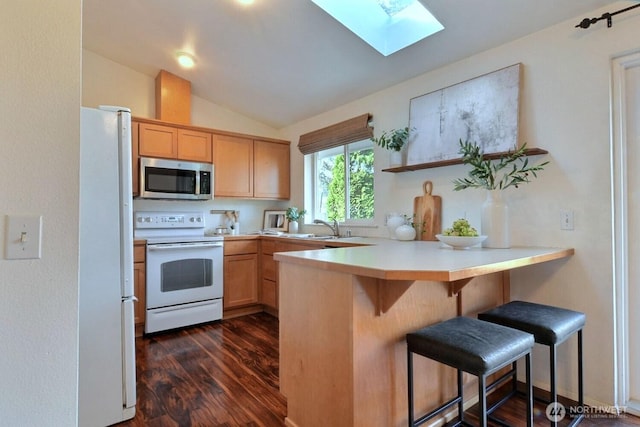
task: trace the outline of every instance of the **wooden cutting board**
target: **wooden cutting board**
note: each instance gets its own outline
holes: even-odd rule
[[[416,230],[416,240],[424,240],[437,241],[435,235],[441,233],[441,212],[442,204],[441,197],[432,195],[432,190],[433,186],[431,181],[425,181],[423,184],[423,195],[414,198],[414,222]]]

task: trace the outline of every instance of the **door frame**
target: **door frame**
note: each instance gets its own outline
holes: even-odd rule
[[[626,71],[631,68],[640,67],[640,48],[639,50],[612,58],[611,99],[612,110],[611,125],[611,153],[612,175],[613,237],[614,269],[613,274],[614,320],[614,356],[615,360],[614,371],[614,404],[619,407],[626,407],[626,411],[632,414],[640,415],[640,402],[633,402],[629,400],[630,391],[629,362],[629,315],[628,311],[629,279],[628,211],[628,200],[629,196],[627,174],[628,166],[626,162],[627,156],[628,142],[626,128],[628,111],[625,98],[626,88]]]

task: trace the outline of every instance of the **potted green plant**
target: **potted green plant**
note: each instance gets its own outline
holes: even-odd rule
[[[401,150],[407,141],[409,136],[409,127],[398,129],[394,129],[387,131],[383,131],[381,135],[377,138],[373,137],[370,139],[377,145],[391,151],[390,166],[400,166],[402,163],[402,159]]]
[[[464,142],[460,139],[460,148],[459,152],[462,156],[462,162],[466,165],[471,165],[472,169],[468,173],[467,177],[453,180],[454,190],[458,191],[469,188],[479,188],[487,190],[487,198],[482,207],[481,224],[481,233],[488,236],[483,243],[483,247],[498,248],[509,248],[509,231],[508,204],[503,200],[501,190],[511,187],[517,188],[521,185],[530,182],[549,162],[544,162],[537,165],[530,166],[526,154],[526,144],[501,156],[496,160],[485,159],[482,149],[476,144],[468,141]]]
[[[297,233],[299,225],[298,222],[301,218],[303,218],[307,211],[304,209],[300,209],[296,207],[290,207],[285,211],[285,216],[288,221],[288,233]]]

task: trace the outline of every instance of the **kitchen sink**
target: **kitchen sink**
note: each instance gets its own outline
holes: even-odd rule
[[[323,241],[348,241],[352,239],[362,239],[362,236],[345,236],[323,235],[318,235],[311,233],[282,233],[278,236],[282,237],[298,239],[302,240]]]
[[[281,235],[283,237],[295,238],[305,240],[343,240],[352,239],[358,236],[342,236],[326,235],[304,234],[290,234],[286,233]]]

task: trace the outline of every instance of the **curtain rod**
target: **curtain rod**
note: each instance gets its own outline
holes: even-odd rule
[[[612,27],[612,17],[615,15],[626,12],[635,8],[640,7],[640,3],[611,13],[604,13],[602,16],[589,19],[589,18],[583,19],[580,23],[575,26],[575,28],[580,28],[587,29],[590,25],[594,24],[599,21],[606,19],[608,28]]]

